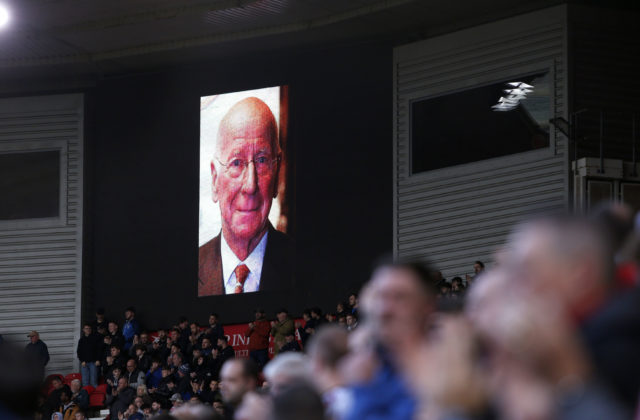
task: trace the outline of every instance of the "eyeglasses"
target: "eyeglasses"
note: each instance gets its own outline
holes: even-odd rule
[[[226,164],[215,158],[225,169],[225,173],[232,178],[237,178],[241,176],[250,163],[254,164],[258,176],[264,176],[269,174],[276,162],[280,161],[281,157],[272,158],[265,156],[259,156],[251,160],[246,160],[239,158],[233,159]]]

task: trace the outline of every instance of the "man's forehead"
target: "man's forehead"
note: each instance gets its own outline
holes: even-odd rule
[[[256,154],[263,153],[269,154],[273,152],[274,146],[273,142],[268,137],[236,137],[229,139],[220,139],[221,143],[219,148],[221,156],[243,156],[248,154],[252,156]]]

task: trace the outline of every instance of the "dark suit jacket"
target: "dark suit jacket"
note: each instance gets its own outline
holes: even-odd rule
[[[287,289],[293,287],[295,263],[295,253],[293,240],[283,233],[275,230],[270,224],[263,263],[259,291],[271,290],[270,291]],[[199,271],[198,296],[225,295],[221,255],[221,234],[220,234],[199,248]]]

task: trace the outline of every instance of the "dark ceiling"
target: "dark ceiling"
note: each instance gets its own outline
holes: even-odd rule
[[[304,48],[335,43],[355,42],[383,38],[403,42],[559,3],[559,0],[509,0],[471,1],[451,0],[446,2],[429,0],[129,0],[5,0],[13,18],[9,26],[0,32],[0,70],[4,76],[22,76],[39,73],[82,74],[112,74],[126,72],[136,68],[153,67],[184,61],[204,59],[299,47]]]

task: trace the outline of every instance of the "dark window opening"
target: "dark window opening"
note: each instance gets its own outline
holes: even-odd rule
[[[60,191],[60,151],[40,151],[35,152],[8,153],[0,154],[0,220],[14,220],[36,218],[59,217]]]
[[[551,87],[549,71],[523,77],[517,77],[497,83],[431,98],[414,101],[411,105],[411,170],[412,174],[538,149],[549,147],[549,120],[551,116]]]

